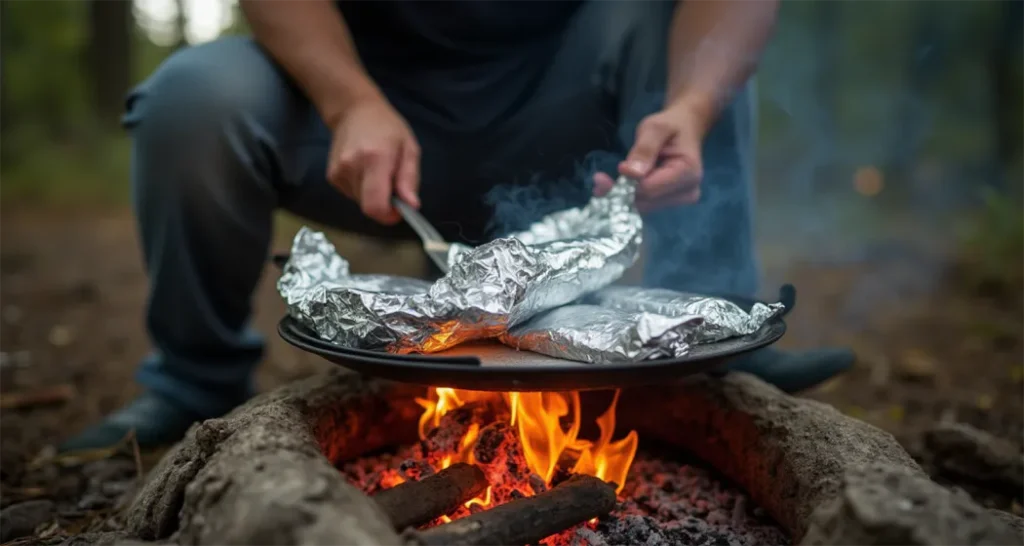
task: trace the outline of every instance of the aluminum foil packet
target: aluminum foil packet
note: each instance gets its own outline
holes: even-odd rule
[[[612,284],[636,261],[642,241],[642,221],[635,207],[635,183],[622,177],[605,196],[592,198],[587,205],[551,214],[522,232],[475,247],[454,246],[449,254],[450,272],[429,287],[415,280],[381,277],[349,275],[348,265],[323,234],[304,227],[296,234],[291,256],[277,285],[290,314],[325,340],[347,347],[403,353],[438,352],[470,340],[493,338],[540,313],[573,302],[588,293]]]
[[[683,357],[688,353],[691,345],[689,339],[705,321],[701,316],[691,315],[667,316],[584,304],[565,306],[543,313],[503,334],[500,339],[504,344],[520,350],[527,350],[559,358],[597,364],[606,364],[641,361],[650,359]]]
[[[687,339],[691,344],[710,343],[754,333],[768,320],[782,313],[786,309],[782,303],[755,303],[749,313],[731,301],[720,298],[674,291],[666,289],[625,286],[609,286],[586,296],[583,301],[589,304],[636,313],[650,313],[667,317],[681,317],[698,316],[704,320],[690,331]]]

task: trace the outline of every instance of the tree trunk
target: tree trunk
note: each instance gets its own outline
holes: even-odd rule
[[[1021,159],[1021,149],[1024,144],[1021,128],[1022,114],[1022,72],[1020,65],[1024,56],[1022,52],[1022,40],[1024,40],[1024,0],[1003,0],[1001,8],[1001,24],[994,42],[991,67],[993,100],[993,122],[996,140],[995,160],[998,180],[1005,183],[1007,170],[1017,166]]]
[[[89,0],[89,23],[91,39],[88,54],[88,65],[93,85],[93,102],[97,116],[103,125],[115,125],[123,109],[124,97],[131,83],[131,72],[132,3],[127,0]]]
[[[175,49],[181,49],[187,46],[188,44],[186,37],[186,27],[187,23],[186,6],[184,0],[176,0],[175,2],[177,14],[175,20],[175,27],[177,39],[175,46]]]
[[[9,126],[8,92],[7,87],[7,65],[4,55],[0,55],[0,135],[5,135]],[[6,2],[0,1],[0,51],[9,51],[7,41],[3,38],[9,36],[8,29]]]

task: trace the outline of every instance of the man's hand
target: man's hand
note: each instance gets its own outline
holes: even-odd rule
[[[701,146],[707,124],[704,115],[682,103],[678,103],[643,119],[637,126],[635,142],[626,159],[618,165],[619,173],[639,181],[637,192],[637,206],[643,213],[665,207],[697,203],[700,197],[700,184],[702,179]],[[609,190],[614,182],[610,175],[599,173],[594,178],[596,195],[603,195]]]
[[[333,128],[333,140],[328,161],[327,180],[345,195],[358,202],[364,214],[381,223],[390,225],[398,222],[401,218],[391,203],[392,196],[396,195],[411,206],[418,208],[420,204],[418,197],[420,148],[409,126],[385,99],[374,97],[355,102],[345,111]]]

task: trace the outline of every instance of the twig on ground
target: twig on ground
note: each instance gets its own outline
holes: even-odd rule
[[[135,429],[133,428],[130,432],[130,439],[137,475],[136,477],[139,484],[141,485],[143,479],[144,473],[140,447],[138,443]]]
[[[17,499],[18,501],[29,500],[47,496],[51,493],[48,488],[38,486],[22,487],[16,487],[0,486],[0,495],[8,499]]]
[[[20,546],[24,545],[33,544],[38,541],[38,536],[30,535],[11,540],[7,542],[0,544],[0,546]]]
[[[17,409],[23,409],[63,403],[68,401],[76,396],[77,391],[72,384],[58,384],[28,391],[19,391],[0,394],[0,409],[6,410]]]
[[[38,456],[29,464],[29,468],[35,470],[50,464],[55,464],[64,468],[79,466],[88,463],[111,458],[120,453],[134,439],[134,430],[132,430],[117,443],[109,447],[68,452],[56,454],[44,452]]]

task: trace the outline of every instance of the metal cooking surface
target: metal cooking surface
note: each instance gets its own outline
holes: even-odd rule
[[[586,363],[569,361],[527,351],[519,351],[494,341],[482,341],[484,342],[467,343],[437,354],[437,358],[442,359],[449,356],[463,356],[477,358],[480,362],[481,367],[490,368],[529,368],[559,366],[575,366],[583,368],[592,366]]]
[[[721,368],[733,357],[774,343],[784,334],[786,327],[781,317],[773,318],[754,334],[717,343],[694,346],[686,357],[619,364],[589,364],[558,359],[526,351],[517,351],[495,342],[482,342],[462,345],[444,352],[427,355],[396,355],[388,353],[346,349],[322,340],[291,317],[285,316],[279,324],[279,334],[290,344],[357,372],[393,380],[430,386],[492,391],[553,391],[602,389],[651,384]]]

